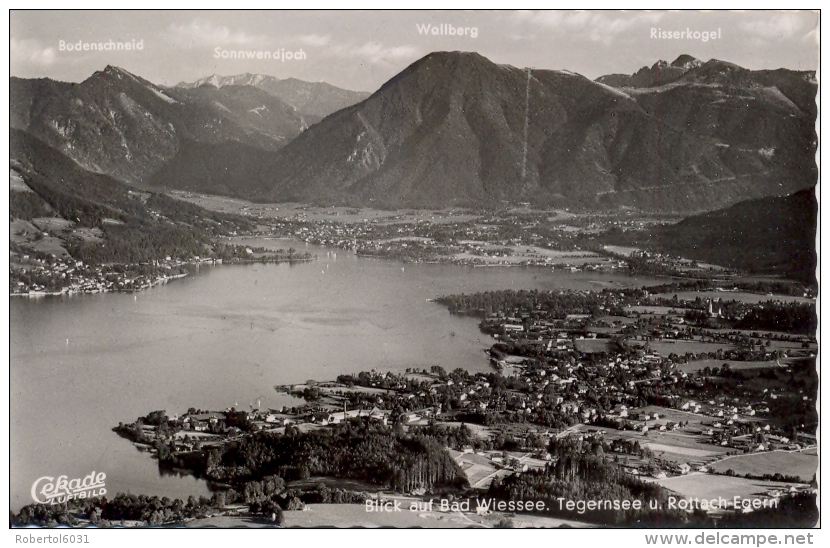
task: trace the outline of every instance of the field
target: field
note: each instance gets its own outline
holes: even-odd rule
[[[316,386],[321,392],[330,395],[332,395],[338,392],[347,393],[383,394],[387,394],[391,392],[386,389],[373,387],[355,386],[350,387],[343,385],[339,385],[337,386]]]
[[[74,227],[75,223],[65,219],[56,217],[54,218],[41,217],[32,220],[32,223],[39,229],[43,231],[54,232],[62,232],[70,230]]]
[[[410,505],[420,499],[398,496],[391,496],[386,499],[400,501],[401,512],[368,512],[363,504],[315,504],[308,506],[305,511],[284,511],[284,528],[334,527],[339,528],[378,528],[382,527],[405,528],[491,528],[506,515],[497,512],[487,516],[479,516],[472,512],[453,512],[437,510],[438,500],[433,503],[433,510],[421,510],[410,511]],[[189,528],[251,528],[274,527],[269,520],[241,513],[237,516],[218,516],[190,521],[185,525]],[[530,515],[517,514],[509,516],[515,527],[554,528],[564,525],[572,527],[592,527],[589,523]],[[471,507],[475,507],[475,500],[471,500]]]
[[[456,451],[450,450],[450,454],[455,461],[459,464],[472,487],[485,487],[484,482],[488,488],[492,480],[491,476],[496,473],[496,469],[493,463],[489,458],[473,453],[461,453]]]
[[[610,339],[577,339],[574,343],[576,350],[585,353],[593,353],[608,352],[610,347],[609,348]]]
[[[76,227],[76,223],[60,218],[43,218],[36,218],[31,221],[34,226],[41,231],[49,233],[54,236],[66,237],[70,236],[82,239],[88,243],[103,243],[103,233],[100,228]]]
[[[577,266],[581,265],[607,262],[607,259],[591,252],[581,251],[576,252],[545,249],[536,247],[518,246],[511,246],[512,254],[508,256],[493,256],[467,252],[458,253],[453,256],[459,260],[477,260],[487,264],[520,264],[526,262],[538,263],[543,260],[546,264],[568,264]],[[501,249],[502,247],[484,243],[482,253],[492,250]]]
[[[597,317],[597,321],[603,321],[611,323],[619,322],[620,324],[627,325],[636,323],[636,319],[623,316],[616,316],[606,315],[598,318]]]
[[[273,523],[266,519],[258,517],[255,517],[245,514],[239,516],[221,515],[208,518],[192,520],[185,524],[185,528],[220,528],[224,529],[243,528],[268,528],[275,527]],[[287,515],[292,512],[286,512]]]
[[[724,360],[709,359],[703,360],[691,361],[687,363],[682,363],[677,366],[678,370],[689,373],[696,372],[707,367],[720,369],[724,363],[729,363],[731,370],[754,369],[760,369],[774,367],[778,367],[776,361],[746,361]],[[782,359],[782,364],[786,361]]]
[[[446,428],[459,428],[463,424],[472,431],[472,433],[480,439],[488,439],[493,433],[492,428],[486,426],[470,423],[465,423],[450,421],[441,421],[438,426]]]
[[[799,296],[779,295],[772,295],[733,291],[682,291],[676,293],[679,300],[695,300],[698,296],[702,299],[721,299],[725,301],[733,300],[748,303],[755,303],[773,300],[777,300],[785,302],[814,302],[814,299]],[[664,294],[656,294],[651,297],[655,297],[671,298],[675,293],[668,293]]]
[[[30,222],[20,219],[10,222],[10,242],[21,245],[38,252],[60,256],[69,256],[64,246],[63,238],[72,237],[79,238],[90,244],[99,244],[103,242],[103,232],[98,228],[76,228],[75,223],[61,218],[51,218],[44,217],[34,219]]]
[[[175,198],[190,202],[210,210],[227,213],[258,216],[277,219],[302,219],[310,221],[336,221],[344,223],[354,223],[376,221],[380,224],[408,223],[422,221],[438,224],[457,222],[467,222],[478,218],[478,215],[472,215],[460,210],[381,210],[369,208],[333,207],[315,207],[297,203],[255,203],[244,200],[212,195],[194,193],[183,191],[172,191],[168,193]]]
[[[358,480],[343,478],[339,478],[319,476],[313,476],[306,480],[300,480],[288,481],[287,488],[308,489],[324,484],[330,489],[341,489],[359,492],[376,493],[382,491],[382,487],[378,485]]]
[[[647,421],[649,427],[648,436],[638,431],[626,431],[603,427],[581,426],[579,431],[603,431],[606,440],[625,439],[639,442],[643,446],[649,447],[658,459],[678,464],[687,463],[694,466],[711,462],[723,457],[732,449],[711,444],[699,433],[704,427],[712,422],[713,418],[678,410],[655,406],[648,406],[640,409],[629,410],[629,415],[634,416],[640,412],[658,413],[660,419]],[[669,422],[680,423],[688,423],[688,425],[675,431],[659,431],[659,427]]]
[[[625,310],[635,312],[642,314],[667,315],[670,311],[674,310],[676,314],[681,315],[684,313],[685,309],[680,307],[674,307],[658,306],[629,306],[625,307]]]
[[[38,252],[60,256],[68,256],[69,254],[63,246],[63,241],[55,236],[43,236],[43,232],[32,223],[27,221],[18,219],[10,222],[10,243],[24,245],[28,248]]]
[[[410,528],[414,527],[433,528],[491,528],[505,515],[497,512],[487,516],[479,516],[474,513],[441,511],[436,510],[438,501],[434,503],[432,511],[409,511],[409,505],[419,499],[396,496],[388,498],[399,500],[403,511],[399,512],[367,512],[364,505],[344,504],[325,504],[313,505],[306,511],[285,512],[285,527],[318,527],[323,526],[346,527],[365,527],[370,528],[385,527]],[[525,515],[517,515],[509,517],[517,527],[558,527],[565,524],[575,527],[585,527],[590,525],[573,521]],[[475,507],[474,499],[470,506]]]
[[[603,431],[606,440],[621,439],[636,441],[652,450],[654,456],[664,461],[676,463],[687,463],[693,466],[708,463],[724,456],[729,452],[727,448],[705,443],[700,435],[692,433],[701,431],[701,421],[706,418],[696,415],[668,410],[669,413],[661,414],[661,418],[656,421],[648,421],[650,428],[648,435],[643,435],[640,431],[620,430],[603,427],[580,427],[579,431]],[[663,424],[670,420],[674,422],[689,421],[689,426],[676,431],[658,431],[655,426]],[[654,407],[646,409],[663,409]]]
[[[10,169],[10,190],[14,191],[25,192],[33,193],[34,191],[26,184],[24,180],[16,170]]]
[[[766,498],[767,492],[774,489],[781,490],[787,490],[792,484],[787,483],[756,480],[696,472],[690,474],[662,479],[656,482],[660,485],[685,497],[712,498],[722,497],[730,501],[736,496],[744,498]]]
[[[721,473],[731,469],[738,475],[752,474],[759,475],[780,473],[789,476],[798,476],[804,482],[811,480],[818,469],[818,456],[800,452],[772,451],[772,452],[743,455],[725,459],[710,466],[714,471]]]
[[[671,453],[675,455],[694,458],[701,458],[708,457],[718,454],[707,449],[697,449],[675,445],[669,445],[658,443],[646,442],[645,445],[657,455],[659,456],[663,453]],[[716,446],[712,446],[713,450]]]
[[[641,251],[639,248],[610,245],[607,245],[602,248],[607,252],[627,257],[636,252]]]
[[[726,455],[728,448],[702,442],[699,436],[679,432],[650,432],[648,437],[639,440],[641,444],[649,447],[656,457],[664,461],[678,464],[687,463],[693,466],[705,464]]]
[[[596,253],[589,251],[572,251],[556,250],[534,246],[520,245],[504,246],[476,240],[460,240],[460,244],[480,246],[485,251],[498,250],[506,248],[510,249],[515,256],[522,256],[526,257],[533,256],[538,256],[542,258],[561,259],[570,259],[584,257],[591,257],[595,258],[599,257]]]
[[[304,511],[285,512],[285,527],[317,527],[321,526],[374,528],[383,527],[413,528],[411,527],[448,528],[482,527],[480,523],[465,519],[459,515],[445,514],[434,512],[411,512],[407,509],[401,512],[367,512],[364,505],[350,504],[319,504],[310,506],[308,510]]]
[[[410,236],[403,237],[398,237],[381,240],[378,240],[376,243],[383,244],[402,241],[409,242],[419,242],[425,244],[434,244],[435,240],[433,238]]]
[[[103,233],[100,228],[77,228],[72,231],[72,236],[78,237],[82,239],[87,243],[99,244],[104,242]]]
[[[765,338],[781,336],[785,338],[792,337],[793,334],[781,331],[769,330],[754,330],[742,329],[721,328],[710,330],[716,333],[738,333],[755,338],[761,336]],[[790,344],[800,348],[801,343],[797,342],[777,341],[773,340],[773,345],[777,342],[781,342],[781,344]],[[807,338],[803,335],[796,335],[796,338]]]
[[[427,382],[434,383],[438,382],[437,377],[435,376],[427,375],[420,373],[407,373],[403,375],[409,379],[415,380],[419,382]]]
[[[636,410],[648,413],[658,412],[660,419],[656,421],[649,421],[662,424],[668,421],[679,422],[689,422],[688,428],[692,430],[699,429],[704,425],[708,425],[714,418],[682,410],[651,405]]]
[[[667,356],[672,353],[682,355],[688,352],[692,353],[711,352],[716,352],[720,349],[726,350],[734,348],[735,345],[719,343],[709,343],[697,341],[690,341],[680,340],[676,342],[669,342],[665,341],[650,341],[649,344],[650,349],[658,352],[662,355]]]

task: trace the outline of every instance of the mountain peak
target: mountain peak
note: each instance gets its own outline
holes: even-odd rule
[[[224,77],[217,74],[213,74],[205,78],[198,80],[196,83],[197,86],[208,85],[219,88],[220,84]]]
[[[702,65],[702,61],[688,54],[682,54],[670,63],[665,60],[659,60],[652,66],[652,70],[664,70],[670,68],[682,69],[687,71]]]
[[[435,51],[426,55],[421,59],[479,59],[489,61],[486,57],[477,52],[457,50],[451,51]]]
[[[671,66],[685,69],[687,70],[701,66],[702,62],[698,59],[690,55],[686,54],[682,54],[676,59],[671,64]]]
[[[484,56],[476,52],[458,51],[439,51],[428,54],[411,65],[427,66],[438,65],[448,67],[483,65],[491,66],[495,64]]]
[[[193,82],[180,82],[176,87],[187,89],[196,88],[204,86],[211,86],[216,88],[220,88],[226,86],[259,86],[264,82],[279,82],[280,80],[272,76],[257,74],[247,72],[239,74],[228,76],[216,74],[201,78]]]
[[[103,70],[94,72],[85,82],[101,79],[110,80],[132,80],[143,83],[142,80],[131,73],[119,67],[112,65],[107,65]]]
[[[482,74],[492,71],[500,67],[485,57],[475,52],[457,51],[436,51],[428,54],[412,63],[408,67],[384,84],[380,89],[383,90],[414,77],[420,81],[431,82],[441,85],[450,85],[457,86],[476,79]]]
[[[701,65],[708,68],[715,67],[719,68],[723,70],[738,71],[747,71],[742,67],[734,63],[713,58],[706,62]]]
[[[133,74],[119,67],[112,65],[107,65],[102,72],[105,74],[115,76],[128,76],[133,78],[137,78]]]

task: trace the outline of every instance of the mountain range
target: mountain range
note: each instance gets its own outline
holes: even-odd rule
[[[540,205],[594,209],[629,207],[658,212],[702,212],[726,206],[743,199],[787,194],[816,184],[815,74],[790,71],[749,71],[721,61],[675,63],[679,76],[668,84],[645,87],[618,87],[565,71],[529,70],[494,63],[475,53],[433,53],[409,66],[365,100],[328,116],[276,152],[254,149],[243,143],[229,151],[210,145],[167,163],[153,178],[153,185],[230,193],[263,201],[299,201],[323,204],[372,205],[389,208],[500,204],[525,201]]]
[[[211,214],[152,191],[178,188],[259,200],[396,207],[498,206],[524,201],[539,205],[594,210],[629,208],[661,213],[698,213],[677,224],[635,236],[644,247],[723,265],[814,280],[817,207],[812,189],[816,183],[816,74],[786,70],[751,71],[726,62],[682,56],[670,63],[660,61],[631,75],[613,74],[592,81],[573,72],[519,68],[496,64],[477,54],[438,52],[415,62],[370,95],[324,84],[256,75],[214,76],[172,87],[159,86],[116,67],[107,67],[79,84],[11,78],[11,213],[13,218],[61,217],[81,227],[120,223],[121,254],[132,253],[131,226],[164,242],[176,225],[209,233],[218,224]]]
[[[246,73],[229,77],[214,75],[200,79],[192,83],[178,83],[177,88],[189,89],[207,86],[218,88],[229,86],[248,86],[260,89],[276,97],[287,104],[291,105],[306,118],[315,122],[332,113],[357,103],[367,98],[370,94],[366,92],[345,90],[323,82],[312,83],[293,78],[279,79],[271,76]]]
[[[218,86],[207,84],[167,88],[153,84],[120,68],[109,66],[78,84],[42,79],[31,80],[10,78],[11,127],[25,131],[71,158],[88,171],[105,174],[129,183],[140,186],[151,178],[163,165],[191,147],[209,144],[220,146],[244,145],[261,150],[276,151],[326,114],[328,108],[337,109],[353,96],[358,100],[362,95],[325,84],[278,80],[271,78],[220,81]],[[287,102],[273,92],[257,87],[264,82],[277,86],[286,81],[282,95],[294,103]]]
[[[703,212],[725,207],[745,199],[784,195],[812,186],[816,183],[815,73],[784,70],[751,71],[723,61],[702,62],[689,56],[641,70],[632,76],[612,75],[592,80],[568,71],[526,69],[496,64],[476,53],[436,52],[416,61],[369,96],[325,84],[247,74],[228,77],[215,76],[172,87],[158,86],[116,67],[108,67],[78,84],[11,78],[11,125],[75,161],[82,168],[143,188],[172,188],[224,194],[259,201],[289,201],[386,207],[496,206],[517,202],[595,210],[630,207],[653,212]]]

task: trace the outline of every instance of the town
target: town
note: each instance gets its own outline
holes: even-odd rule
[[[204,265],[308,261],[314,259],[310,253],[298,253],[293,249],[276,251],[228,244],[215,244],[208,256],[166,257],[146,263],[108,263],[88,264],[67,254],[45,253],[31,250],[15,249],[10,250],[10,296],[37,296],[85,293],[126,292],[140,291],[171,280],[187,276],[191,269]]]
[[[233,406],[217,412],[192,408],[179,415],[156,411],[130,424],[120,424],[115,430],[165,462],[196,472],[192,460],[214,459],[259,435],[293,436],[337,429],[355,421],[411,435],[426,435],[440,440],[474,491],[498,493],[501,485],[525,474],[543,473],[556,462],[556,451],[577,448],[618,467],[628,476],[663,487],[676,497],[721,496],[729,500],[758,499],[766,502],[814,491],[817,460],[815,403],[818,391],[815,370],[814,304],[804,297],[778,300],[744,291],[683,292],[683,286],[669,284],[664,287],[600,291],[507,291],[436,299],[453,313],[479,316],[481,330],[494,338],[487,352],[493,370],[475,374],[460,368],[449,371],[440,366],[396,372],[372,371],[275,388],[306,403],[272,410],[253,403],[246,410]],[[746,513],[760,506],[752,504],[711,508],[709,514]],[[241,472],[216,464],[208,477],[232,478]],[[417,482],[405,493],[428,496],[430,488]],[[309,469],[296,480],[315,473]],[[771,324],[787,328],[773,331]]]
[[[612,244],[620,235],[633,234],[654,227],[666,226],[677,221],[678,217],[638,214],[634,212],[593,214],[562,210],[546,211],[531,209],[527,203],[504,211],[465,209],[384,211],[366,208],[322,207],[294,204],[259,204],[180,191],[171,193],[177,198],[223,213],[231,213],[256,221],[263,237],[288,238],[305,243],[351,250],[359,255],[394,259],[406,262],[443,262],[479,267],[538,266],[577,272],[630,272],[703,278],[717,276],[722,279],[734,277],[737,272],[731,269],[633,247]]]

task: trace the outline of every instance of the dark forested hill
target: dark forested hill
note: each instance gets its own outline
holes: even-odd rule
[[[22,221],[24,226],[33,221],[52,226],[50,233],[58,238],[59,244],[75,258],[91,263],[111,262],[126,263],[148,262],[169,256],[186,257],[203,254],[214,236],[252,227],[245,218],[212,212],[158,193],[137,191],[126,184],[107,175],[91,173],[54,148],[25,132],[13,129],[10,133],[10,177],[13,183],[10,193],[10,219],[13,223]],[[40,233],[33,238],[13,236],[12,240],[23,249],[39,250]]]
[[[649,247],[666,253],[758,273],[780,274],[814,284],[817,264],[816,243],[818,205],[813,188],[787,196],[744,201],[728,208],[690,217],[674,225],[657,229],[645,237]]]

